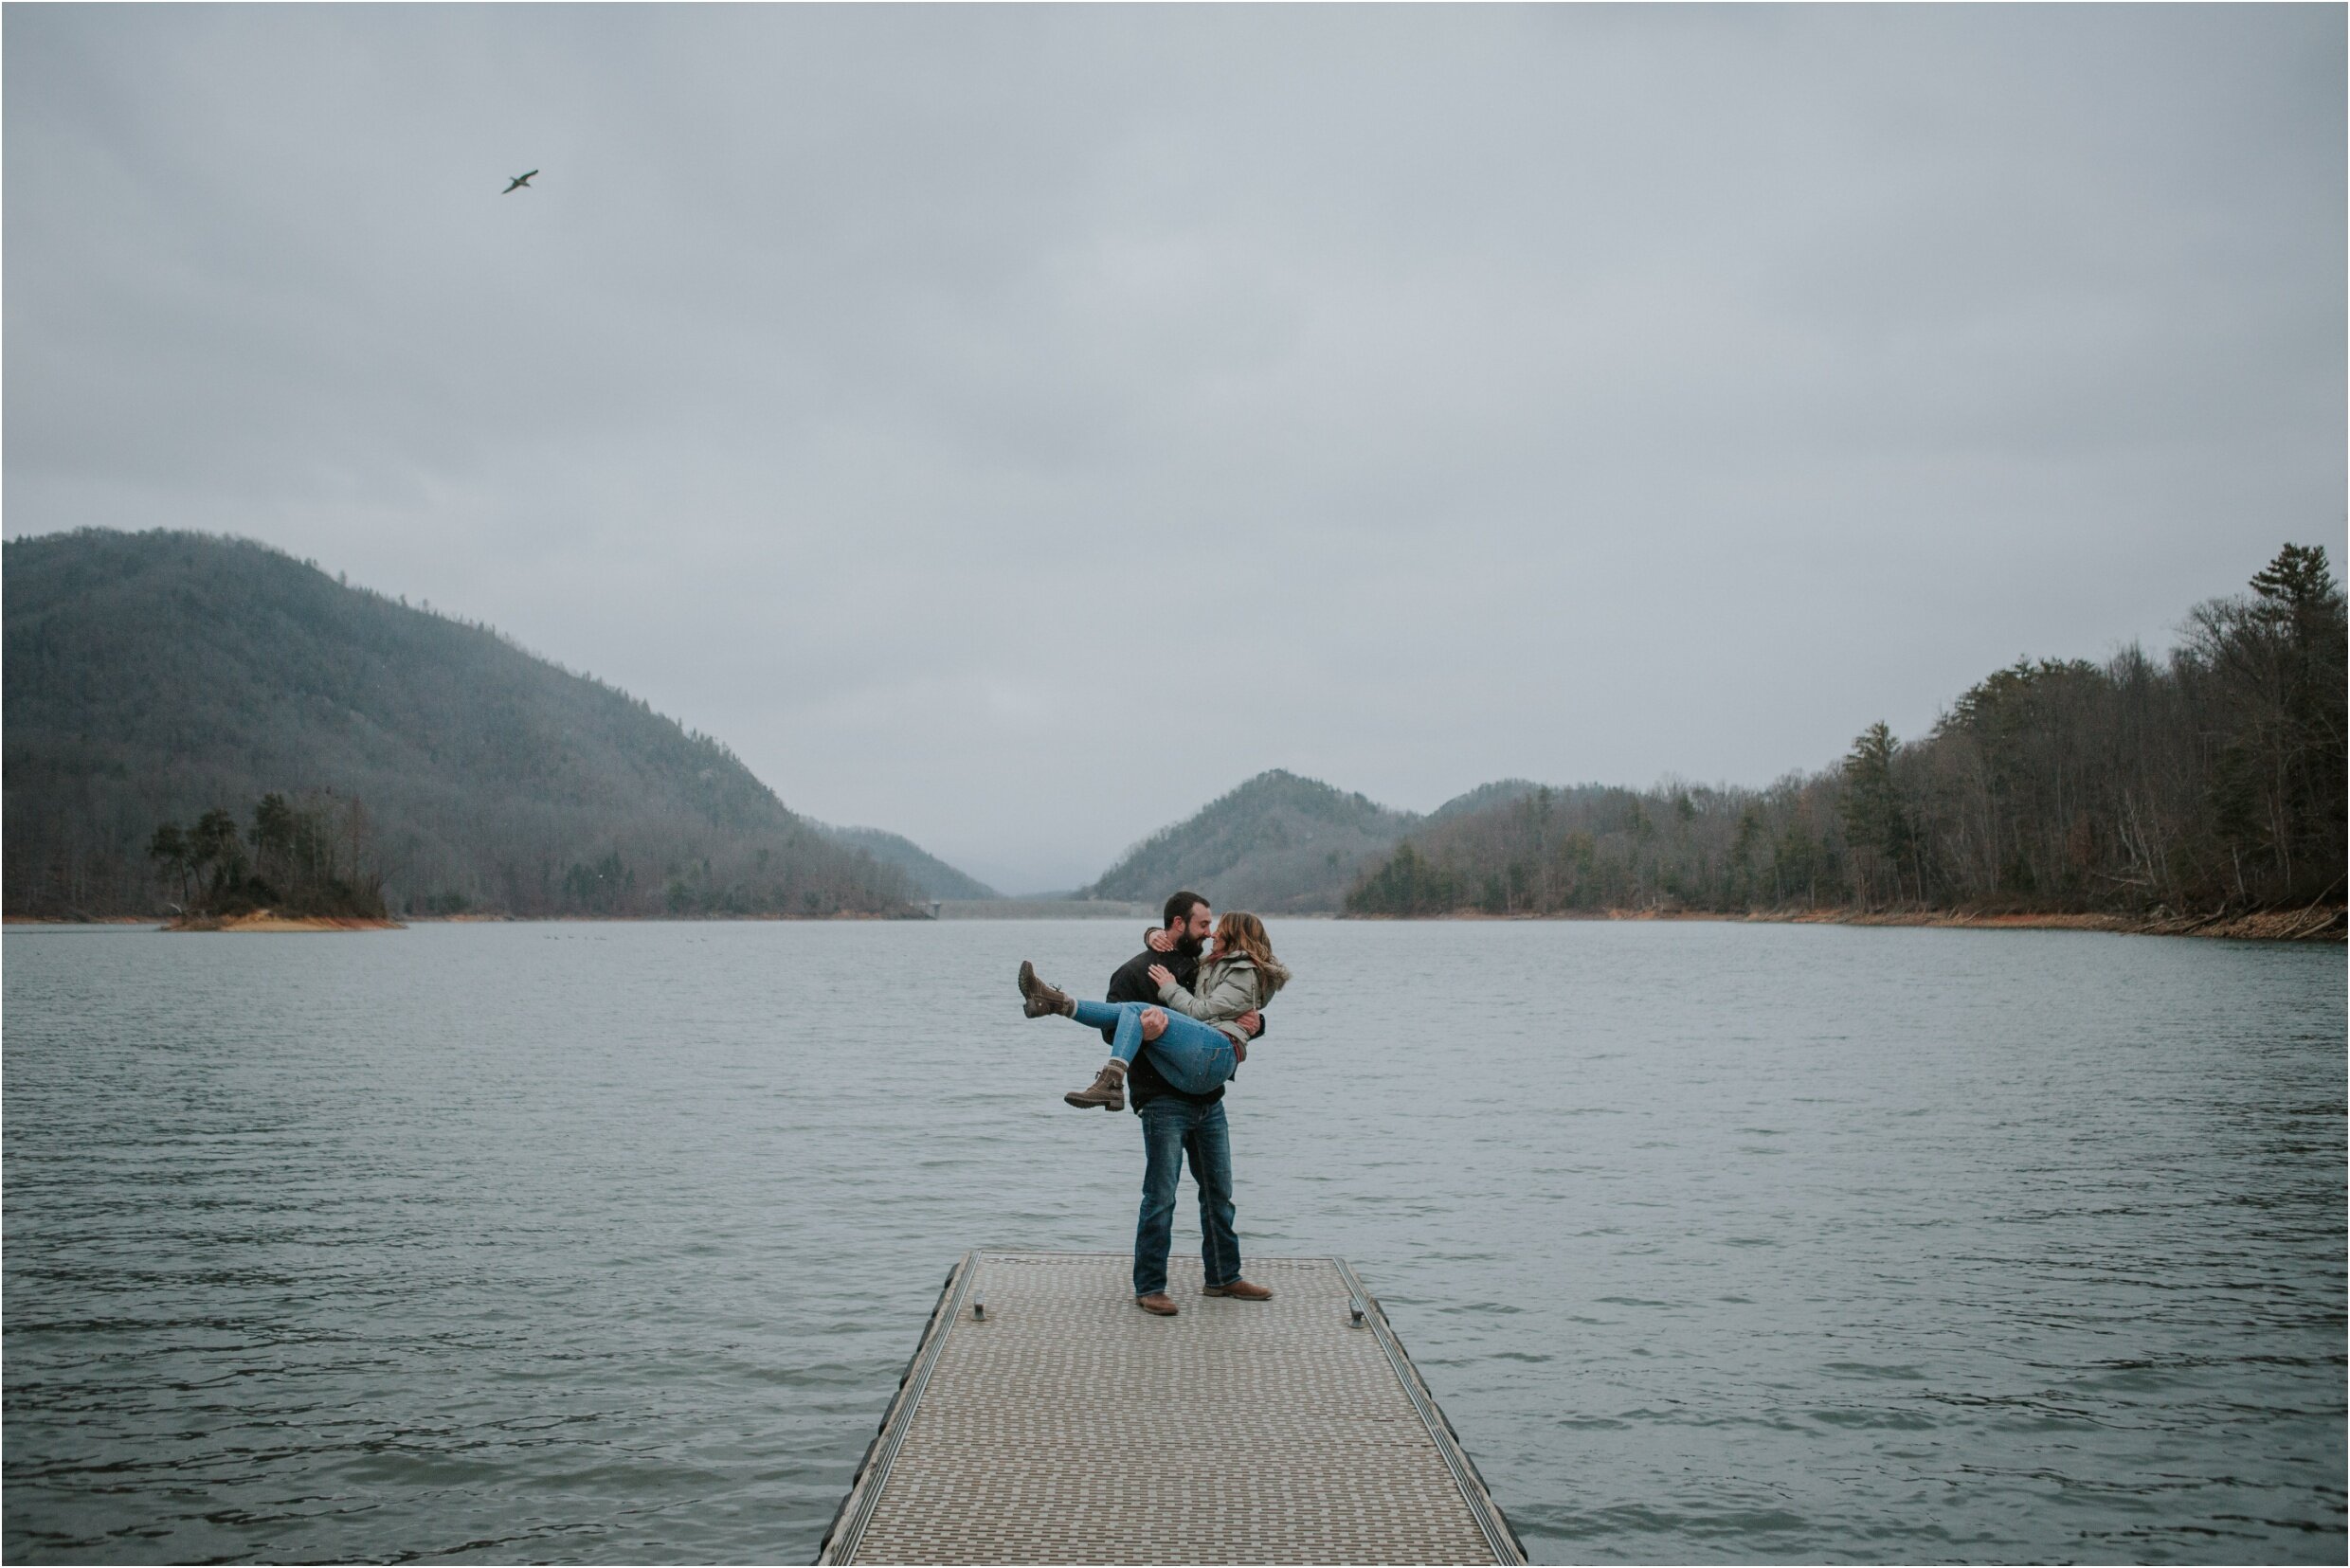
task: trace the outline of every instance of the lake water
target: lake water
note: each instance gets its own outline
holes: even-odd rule
[[[1346,1255],[1375,1290],[1537,1561],[1975,1559],[2341,1562],[2344,1556],[2344,951],[2089,934],[1673,924],[1282,923],[1272,930],[1298,977],[1230,1095],[1244,1251]],[[5,946],[5,1555],[9,1560],[804,1560],[814,1554],[954,1257],[974,1245],[1124,1250],[1141,1170],[1135,1120],[1062,1107],[1102,1051],[1066,1020],[1019,1017],[1014,964],[1094,991],[1139,933],[1101,923],[978,923],[431,926],[371,935],[170,937],[130,930],[9,930]],[[1176,1246],[1197,1248],[1186,1181]]]

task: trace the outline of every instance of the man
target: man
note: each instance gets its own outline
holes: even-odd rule
[[[1242,1279],[1233,1191],[1229,1139],[1220,1086],[1204,1095],[1190,1095],[1175,1089],[1157,1072],[1146,1048],[1128,1071],[1125,1092],[1143,1124],[1147,1169],[1134,1249],[1133,1282],[1137,1306],[1153,1314],[1172,1316],[1180,1309],[1166,1292],[1173,1215],[1182,1163],[1187,1158],[1199,1194],[1205,1294],[1252,1301],[1270,1299],[1271,1289]],[[1147,975],[1152,964],[1164,964],[1185,988],[1192,983],[1216,922],[1207,901],[1196,892],[1180,892],[1166,902],[1164,930],[1150,934],[1152,945],[1115,970],[1106,990],[1107,1002],[1156,1001],[1158,990]],[[1147,1041],[1165,1030],[1165,1016],[1154,1006],[1142,1019]],[[1263,1033],[1262,1015],[1252,1011],[1237,1020],[1252,1038]],[[1244,1060],[1244,1043],[1236,1050]],[[1106,1044],[1114,1032],[1104,1030]]]

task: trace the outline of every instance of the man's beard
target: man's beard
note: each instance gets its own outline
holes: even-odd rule
[[[1175,950],[1185,957],[1198,958],[1203,950],[1206,944],[1203,939],[1193,936],[1186,931],[1176,938]]]

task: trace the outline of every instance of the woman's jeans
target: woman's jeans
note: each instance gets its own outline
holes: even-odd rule
[[[1082,1000],[1076,1002],[1075,1020],[1080,1024],[1098,1029],[1115,1027],[1111,1056],[1130,1065],[1140,1051],[1148,1050],[1160,1073],[1173,1087],[1187,1094],[1205,1094],[1232,1078],[1237,1061],[1231,1041],[1222,1032],[1164,1006],[1168,1025],[1156,1040],[1144,1042],[1140,1016],[1150,1003],[1138,1002],[1110,1003]]]
[[[1199,1197],[1203,1282],[1211,1288],[1228,1285],[1241,1278],[1241,1258],[1237,1235],[1229,1136],[1222,1102],[1202,1105],[1175,1095],[1159,1095],[1139,1108],[1148,1155],[1134,1250],[1133,1285],[1137,1297],[1165,1290],[1180,1169],[1187,1156]]]

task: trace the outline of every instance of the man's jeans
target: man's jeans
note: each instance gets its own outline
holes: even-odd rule
[[[1161,1008],[1168,1022],[1158,1039],[1145,1042],[1141,1030],[1141,1014],[1154,1004],[1139,1002],[1110,1003],[1081,1000],[1075,1003],[1074,1020],[1087,1027],[1115,1029],[1111,1056],[1130,1065],[1138,1054],[1148,1050],[1162,1076],[1186,1094],[1208,1093],[1233,1077],[1237,1063],[1232,1042],[1222,1032],[1171,1009]]]
[[[1173,1095],[1160,1095],[1139,1108],[1148,1157],[1136,1235],[1133,1280],[1136,1296],[1164,1291],[1181,1164],[1187,1155],[1199,1196],[1205,1284],[1226,1286],[1241,1278],[1227,1124],[1222,1104],[1197,1105]]]

